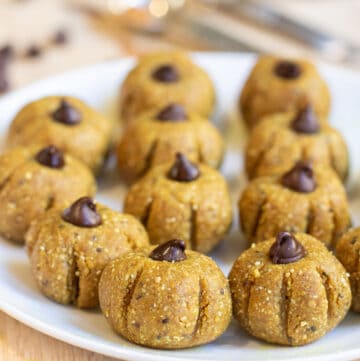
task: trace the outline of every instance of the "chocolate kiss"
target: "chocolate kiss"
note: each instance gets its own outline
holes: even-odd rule
[[[189,182],[195,180],[200,176],[200,172],[197,166],[189,161],[184,155],[180,153],[176,153],[176,160],[171,168],[168,173],[168,177],[173,180],[183,182]]]
[[[75,125],[81,122],[82,117],[79,111],[68,103],[67,101],[63,99],[60,104],[59,108],[52,113],[52,116],[55,121],[68,125]]]
[[[157,114],[156,118],[157,120],[166,121],[183,121],[187,119],[187,114],[186,114],[183,106],[179,104],[173,103],[171,104],[170,104]]]
[[[297,192],[304,193],[308,193],[314,191],[316,188],[316,183],[314,177],[313,170],[310,164],[302,161],[298,161],[293,168],[283,175],[281,181],[282,185],[288,188]]]
[[[308,134],[313,134],[318,132],[320,128],[317,118],[311,105],[307,105],[306,107],[298,111],[298,112],[293,120],[291,124],[292,129],[296,131],[296,132]]]
[[[294,236],[294,235],[288,232],[279,232],[274,243],[270,248],[269,255],[271,259],[274,264],[286,264],[295,262],[305,257],[306,253],[304,248]]]
[[[65,162],[63,154],[61,150],[60,150],[56,147],[52,145],[41,150],[35,155],[35,159],[41,164],[50,168],[58,168],[56,169],[62,168],[65,164]]]
[[[180,76],[178,71],[173,65],[169,64],[165,64],[156,68],[152,74],[153,79],[161,82],[168,83],[176,82],[179,80]]]
[[[158,246],[150,253],[149,257],[154,260],[159,261],[175,262],[182,261],[186,259],[185,248],[185,241],[177,239],[173,239]]]
[[[274,73],[278,76],[282,78],[289,79],[295,79],[299,77],[302,71],[299,65],[291,61],[285,60],[280,60],[282,61],[277,62],[274,68]]]
[[[101,224],[102,222],[100,214],[98,214],[96,210],[96,206],[93,200],[89,197],[82,197],[76,201],[68,208],[63,211],[62,218],[67,222],[75,225],[81,227],[95,227]]]

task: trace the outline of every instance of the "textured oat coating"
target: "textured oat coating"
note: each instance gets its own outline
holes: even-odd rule
[[[63,220],[61,216],[62,210],[53,209],[47,212],[38,220],[33,221],[26,237],[26,243],[31,265],[32,273],[41,292],[51,299],[63,304],[73,304],[81,308],[90,308],[98,305],[98,284],[101,273],[105,265],[112,259],[126,252],[141,247],[148,246],[149,242],[145,229],[133,216],[119,213],[97,203],[97,212],[101,215],[102,224],[96,227],[89,228],[76,226]]]
[[[40,164],[33,158],[39,149],[33,148],[16,147],[0,156],[0,234],[14,241],[22,243],[31,221],[42,215],[47,209],[68,204],[81,196],[87,195],[92,196],[96,190],[96,183],[89,169],[79,161],[68,155],[64,155],[65,159],[65,166],[60,169],[53,169]]]
[[[233,307],[233,314],[243,328],[256,337],[271,343],[295,346],[307,344],[319,339],[336,326],[345,316],[351,304],[351,292],[348,277],[345,270],[338,260],[329,252],[323,244],[311,236],[296,232],[295,237],[305,248],[307,252],[306,256],[299,261],[287,264],[273,264],[269,256],[269,249],[275,241],[275,238],[253,245],[236,260],[229,275],[229,282],[232,295]]]
[[[312,193],[300,193],[287,188],[280,183],[281,176],[272,176],[256,178],[247,185],[239,201],[240,224],[249,243],[262,241],[274,236],[280,231],[301,232],[309,233],[320,240],[328,247],[333,247],[338,239],[348,228],[351,222],[346,193],[341,181],[330,167],[318,165],[313,168],[315,180],[317,187]]]
[[[168,163],[153,168],[142,178],[131,186],[126,196],[124,207],[126,213],[132,214],[143,222],[148,232],[152,244],[161,244],[173,238],[183,239],[186,243],[186,247],[204,253],[209,252],[221,239],[226,233],[232,222],[232,206],[226,182],[219,172],[203,164],[198,165],[201,174],[199,178],[190,182],[180,182],[169,179],[167,173],[172,164]]]
[[[231,299],[227,280],[217,265],[208,257],[194,251],[186,251],[187,260],[178,262],[156,261],[149,258],[152,247],[148,247],[135,252],[128,253],[110,262],[104,270],[99,285],[99,292],[100,306],[104,315],[114,330],[129,341],[146,346],[157,348],[172,349],[190,347],[210,342],[218,337],[226,330],[231,318]]]
[[[345,233],[338,243],[336,249],[336,255],[347,271],[350,275],[350,281],[352,292],[352,309],[356,312],[360,312],[360,228],[354,228]]]
[[[125,132],[118,146],[118,164],[123,176],[130,180],[134,179],[148,171],[152,166],[173,160],[177,151],[185,154],[189,160],[197,162],[200,161],[212,167],[217,168],[220,164],[223,157],[224,148],[222,139],[220,134],[214,126],[199,115],[193,114],[188,114],[188,120],[178,122],[166,121],[159,121],[155,119],[158,112],[157,110],[144,114],[137,118],[129,126]]]
[[[122,86],[120,94],[121,119],[127,123],[142,112],[152,109],[160,109],[170,103],[178,103],[183,105],[188,111],[200,114],[207,118],[212,112],[215,101],[215,91],[211,80],[204,70],[192,62],[190,58],[186,53],[179,51],[165,51],[147,54],[141,57],[133,70],[129,73]],[[156,81],[152,78],[152,74],[156,68],[162,65],[174,65],[178,71],[180,75],[179,81],[171,83],[164,83]]]
[[[7,147],[11,148],[20,145],[24,146],[35,145],[39,147],[43,147],[51,144],[66,152],[82,161],[94,171],[98,171],[102,164],[109,145],[112,129],[112,122],[78,99],[72,97],[54,96],[49,96],[30,103],[23,108],[17,115],[12,122],[7,137]],[[59,106],[62,100],[66,101],[80,112],[81,116],[81,122],[74,125],[67,125],[56,121],[52,118],[52,114]]]
[[[347,146],[341,134],[329,125],[324,119],[319,120],[320,128],[319,132],[311,134],[298,133],[291,128],[291,124],[296,114],[295,112],[288,112],[284,113],[279,113],[267,116],[253,128],[246,149],[246,170],[249,180],[261,176],[281,174],[288,169],[299,160],[310,161],[314,164],[324,164],[332,167],[343,181],[348,175],[349,160]]]
[[[253,128],[262,117],[274,113],[292,111],[302,108],[306,103],[311,103],[318,116],[326,118],[329,112],[330,104],[330,96],[328,88],[326,84],[317,71],[316,67],[308,61],[301,59],[289,59],[300,66],[302,71],[301,75],[295,79],[286,79],[276,76],[273,71],[278,61],[283,59],[272,56],[261,56],[252,70],[246,82],[241,94],[239,104],[245,122],[249,128]]]
[[[180,182],[169,179],[167,173],[172,164],[167,163],[154,168],[132,186],[126,196],[124,208],[126,213],[132,214],[142,221],[149,234],[149,238],[153,244],[161,244],[173,238],[179,238],[185,240],[187,248],[205,253],[210,251],[221,239],[230,227],[232,219],[232,210],[229,192],[225,180],[219,172],[202,164],[198,165],[201,174],[199,178],[191,182]]]

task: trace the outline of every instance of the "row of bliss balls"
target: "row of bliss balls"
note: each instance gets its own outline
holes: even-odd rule
[[[231,202],[225,180],[215,168],[221,163],[224,149],[221,136],[208,120],[215,98],[213,86],[206,73],[181,52],[165,52],[144,56],[129,74],[122,87],[120,101],[121,115],[125,128],[117,149],[119,167],[124,178],[132,183],[125,200],[125,215],[93,202],[96,185],[93,174],[99,173],[111,140],[114,124],[77,99],[69,97],[47,97],[29,104],[20,111],[11,124],[7,139],[8,150],[0,157],[1,180],[0,199],[0,233],[12,240],[26,242],[33,273],[40,290],[51,299],[64,304],[71,303],[83,308],[95,307],[98,303],[112,327],[128,340],[150,347],[167,348],[189,347],[209,342],[222,334],[229,324],[232,306],[235,318],[253,335],[269,342],[292,345],[304,344],[319,338],[339,323],[350,307],[351,293],[344,268],[321,242],[334,245],[350,224],[345,191],[335,172],[338,152],[343,151],[347,166],[347,151],[340,135],[320,119],[317,102],[329,104],[327,88],[310,63],[284,61],[270,57],[259,60],[241,95],[244,119],[255,119],[277,111],[284,115],[274,115],[274,123],[284,124],[282,128],[271,132],[265,148],[262,142],[252,141],[262,123],[253,128],[246,156],[258,152],[252,169],[265,162],[258,174],[249,174],[250,182],[240,201],[240,219],[246,238],[255,244],[235,262],[228,281],[215,263],[200,252],[209,252],[227,232],[232,220]],[[281,130],[291,139],[277,151],[275,137]],[[292,164],[279,157],[294,147]],[[357,242],[342,243],[356,253]],[[317,87],[324,91],[320,97],[312,89]],[[149,247],[149,240],[160,246]],[[291,116],[292,121],[280,120]],[[316,130],[304,132],[304,128]],[[267,67],[259,66],[265,61]]]

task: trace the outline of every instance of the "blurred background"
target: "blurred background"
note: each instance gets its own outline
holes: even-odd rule
[[[0,0],[0,94],[5,93],[47,76],[80,66],[163,48],[178,47],[191,50],[212,51],[239,51],[263,53],[275,53],[287,56],[304,56],[353,68],[360,69],[360,0],[183,0]]]

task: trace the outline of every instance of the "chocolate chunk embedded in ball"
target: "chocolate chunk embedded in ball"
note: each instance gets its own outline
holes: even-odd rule
[[[149,257],[154,260],[160,261],[175,262],[182,261],[186,259],[185,248],[185,241],[177,239],[174,239],[158,246],[150,253]]]
[[[291,61],[283,60],[277,63],[274,68],[274,73],[278,76],[285,79],[294,79],[298,78],[301,74],[301,70],[300,66],[296,63]]]
[[[65,209],[61,217],[67,222],[71,223],[80,227],[96,227],[102,223],[101,215],[96,211],[96,205],[91,197],[82,197],[73,203],[70,207]]]
[[[36,154],[35,159],[41,164],[50,168],[55,168],[59,169],[64,167],[65,163],[64,156],[61,150],[60,150],[56,147],[52,145],[41,150]]]
[[[169,171],[168,176],[170,179],[181,182],[190,182],[196,180],[200,176],[200,172],[197,166],[189,161],[186,156],[180,153],[176,153],[176,159],[173,165]]]
[[[52,114],[53,119],[58,122],[68,125],[75,125],[81,122],[82,117],[81,116],[80,112],[70,104],[70,103],[63,99],[61,102],[59,107]]]
[[[304,248],[295,237],[294,235],[288,232],[281,232],[277,235],[276,240],[270,249],[269,254],[271,259],[274,264],[285,264],[295,262],[305,257],[306,253]]]
[[[180,78],[179,72],[178,71],[175,66],[174,66],[170,64],[164,64],[155,69],[155,70],[152,74],[153,79],[160,82],[166,83],[170,83],[177,82]]]
[[[174,103],[172,103],[166,107],[157,114],[156,119],[162,121],[183,121],[187,120],[187,115],[182,105]]]
[[[314,176],[313,170],[310,164],[302,161],[298,161],[293,168],[283,175],[281,181],[283,186],[300,193],[308,193],[313,192],[316,188],[316,182]]]
[[[304,108],[298,111],[291,125],[292,129],[299,133],[312,134],[316,133],[320,130],[320,126],[317,118],[311,105],[309,105]]]

